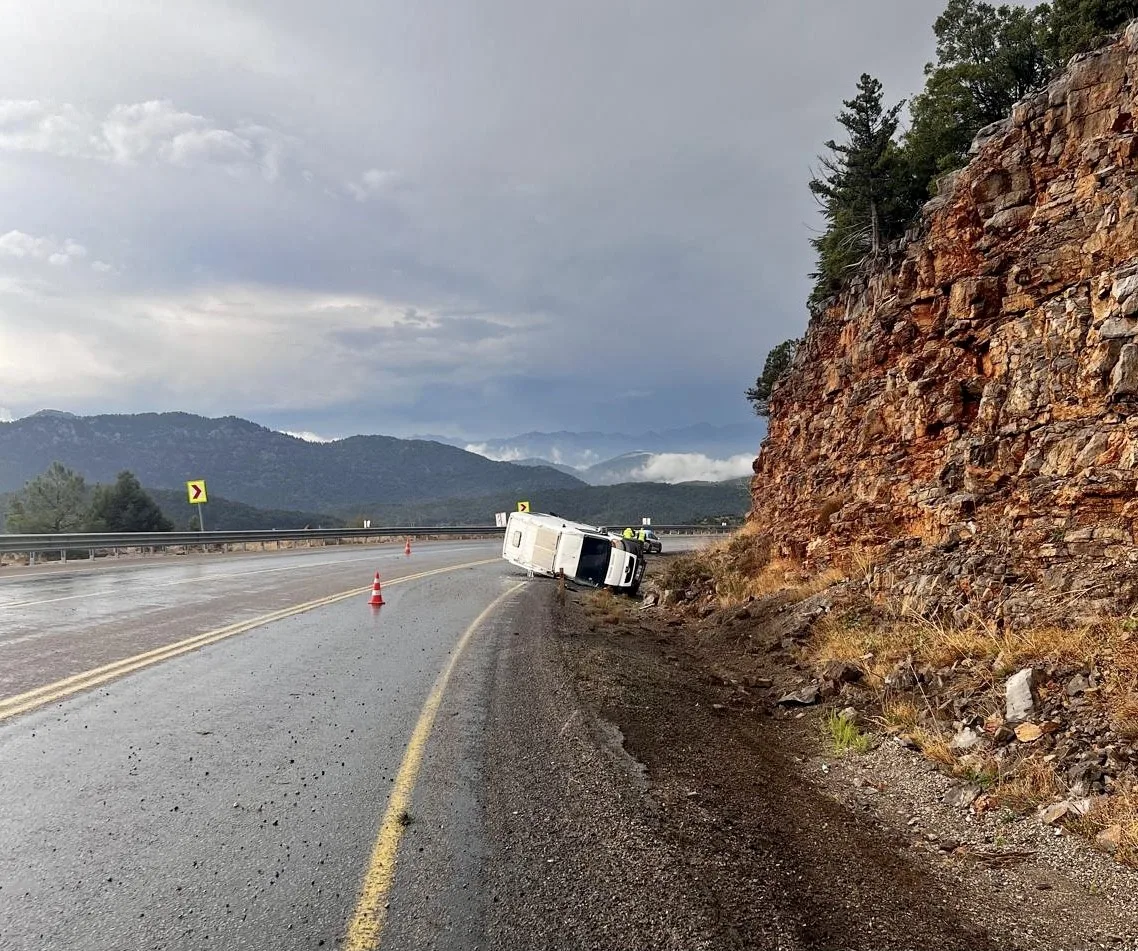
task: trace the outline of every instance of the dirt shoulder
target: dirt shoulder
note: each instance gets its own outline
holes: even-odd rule
[[[768,623],[742,615],[729,624],[688,621],[580,592],[532,622],[551,631],[502,653],[496,731],[511,717],[513,735],[492,758],[491,776],[505,800],[525,796],[522,774],[537,775],[548,794],[538,806],[490,809],[493,848],[519,859],[524,881],[498,881],[497,948],[528,935],[525,946],[599,948],[682,947],[810,949],[1075,949],[1138,946],[1138,876],[1078,839],[1029,819],[971,813],[953,806],[956,785],[921,758],[888,739],[866,754],[832,755],[822,732],[823,708],[787,712],[775,702],[794,677],[778,654],[778,634]],[[521,925],[543,918],[518,906],[517,887],[560,910],[565,925],[543,943]],[[504,687],[521,675],[528,701]],[[534,751],[529,760],[518,760],[522,747]]]

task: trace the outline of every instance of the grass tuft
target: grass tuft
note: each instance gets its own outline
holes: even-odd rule
[[[825,734],[829,737],[834,752],[838,754],[852,753],[863,754],[872,749],[872,736],[861,731],[857,724],[852,720],[844,718],[834,711],[827,715],[822,727]]]
[[[995,795],[1001,804],[1019,812],[1026,812],[1044,803],[1050,802],[1063,793],[1065,788],[1052,764],[1034,757],[1026,757],[1001,777],[994,790]]]

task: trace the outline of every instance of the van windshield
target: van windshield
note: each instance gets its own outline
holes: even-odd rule
[[[598,586],[604,585],[612,548],[611,542],[607,539],[586,536],[582,541],[581,552],[575,577],[582,582]]]

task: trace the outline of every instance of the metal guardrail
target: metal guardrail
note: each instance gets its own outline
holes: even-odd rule
[[[402,527],[184,532],[150,533],[108,533],[0,534],[0,554],[29,554],[45,552],[89,552],[144,548],[205,547],[283,541],[360,539],[399,537],[445,537],[498,536],[504,533],[504,528],[491,526],[405,526]],[[651,528],[658,533],[720,533],[732,530],[730,526],[682,525],[658,525]]]
[[[0,554],[69,551],[95,551],[145,548],[200,547],[281,541],[363,539],[392,537],[501,535],[505,530],[492,526],[471,526],[467,527],[414,527],[266,530],[148,533],[87,533],[0,535]]]
[[[403,526],[401,527],[270,530],[145,533],[70,533],[48,534],[0,534],[0,554],[69,551],[96,551],[133,548],[164,548],[190,546],[194,547],[282,541],[421,537],[488,536],[503,535],[504,528],[492,526]],[[733,526],[685,525],[655,525],[651,529],[658,533],[721,533],[733,530]]]

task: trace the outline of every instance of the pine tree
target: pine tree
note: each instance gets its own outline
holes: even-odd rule
[[[31,480],[10,502],[6,519],[6,530],[15,533],[42,534],[66,533],[80,531],[86,518],[88,490],[83,476],[55,461],[45,472]]]
[[[850,269],[867,256],[879,254],[885,243],[901,232],[912,211],[894,138],[903,101],[886,110],[882,103],[883,87],[879,81],[866,73],[859,79],[856,98],[843,102],[844,109],[836,118],[848,135],[846,142],[828,141],[824,146],[830,153],[819,157],[822,174],[810,180],[810,188],[821,205],[827,224],[825,232],[811,242],[819,255],[814,300],[822,299],[840,288]]]
[[[101,532],[165,532],[174,530],[174,525],[162,512],[158,505],[145,491],[134,474],[129,471],[119,472],[114,485],[100,485],[96,487],[90,509],[89,530]]]
[[[755,386],[745,391],[746,398],[752,403],[756,416],[769,417],[769,399],[777,382],[789,366],[801,342],[801,339],[792,339],[781,343],[768,352],[761,375],[757,378]]]

